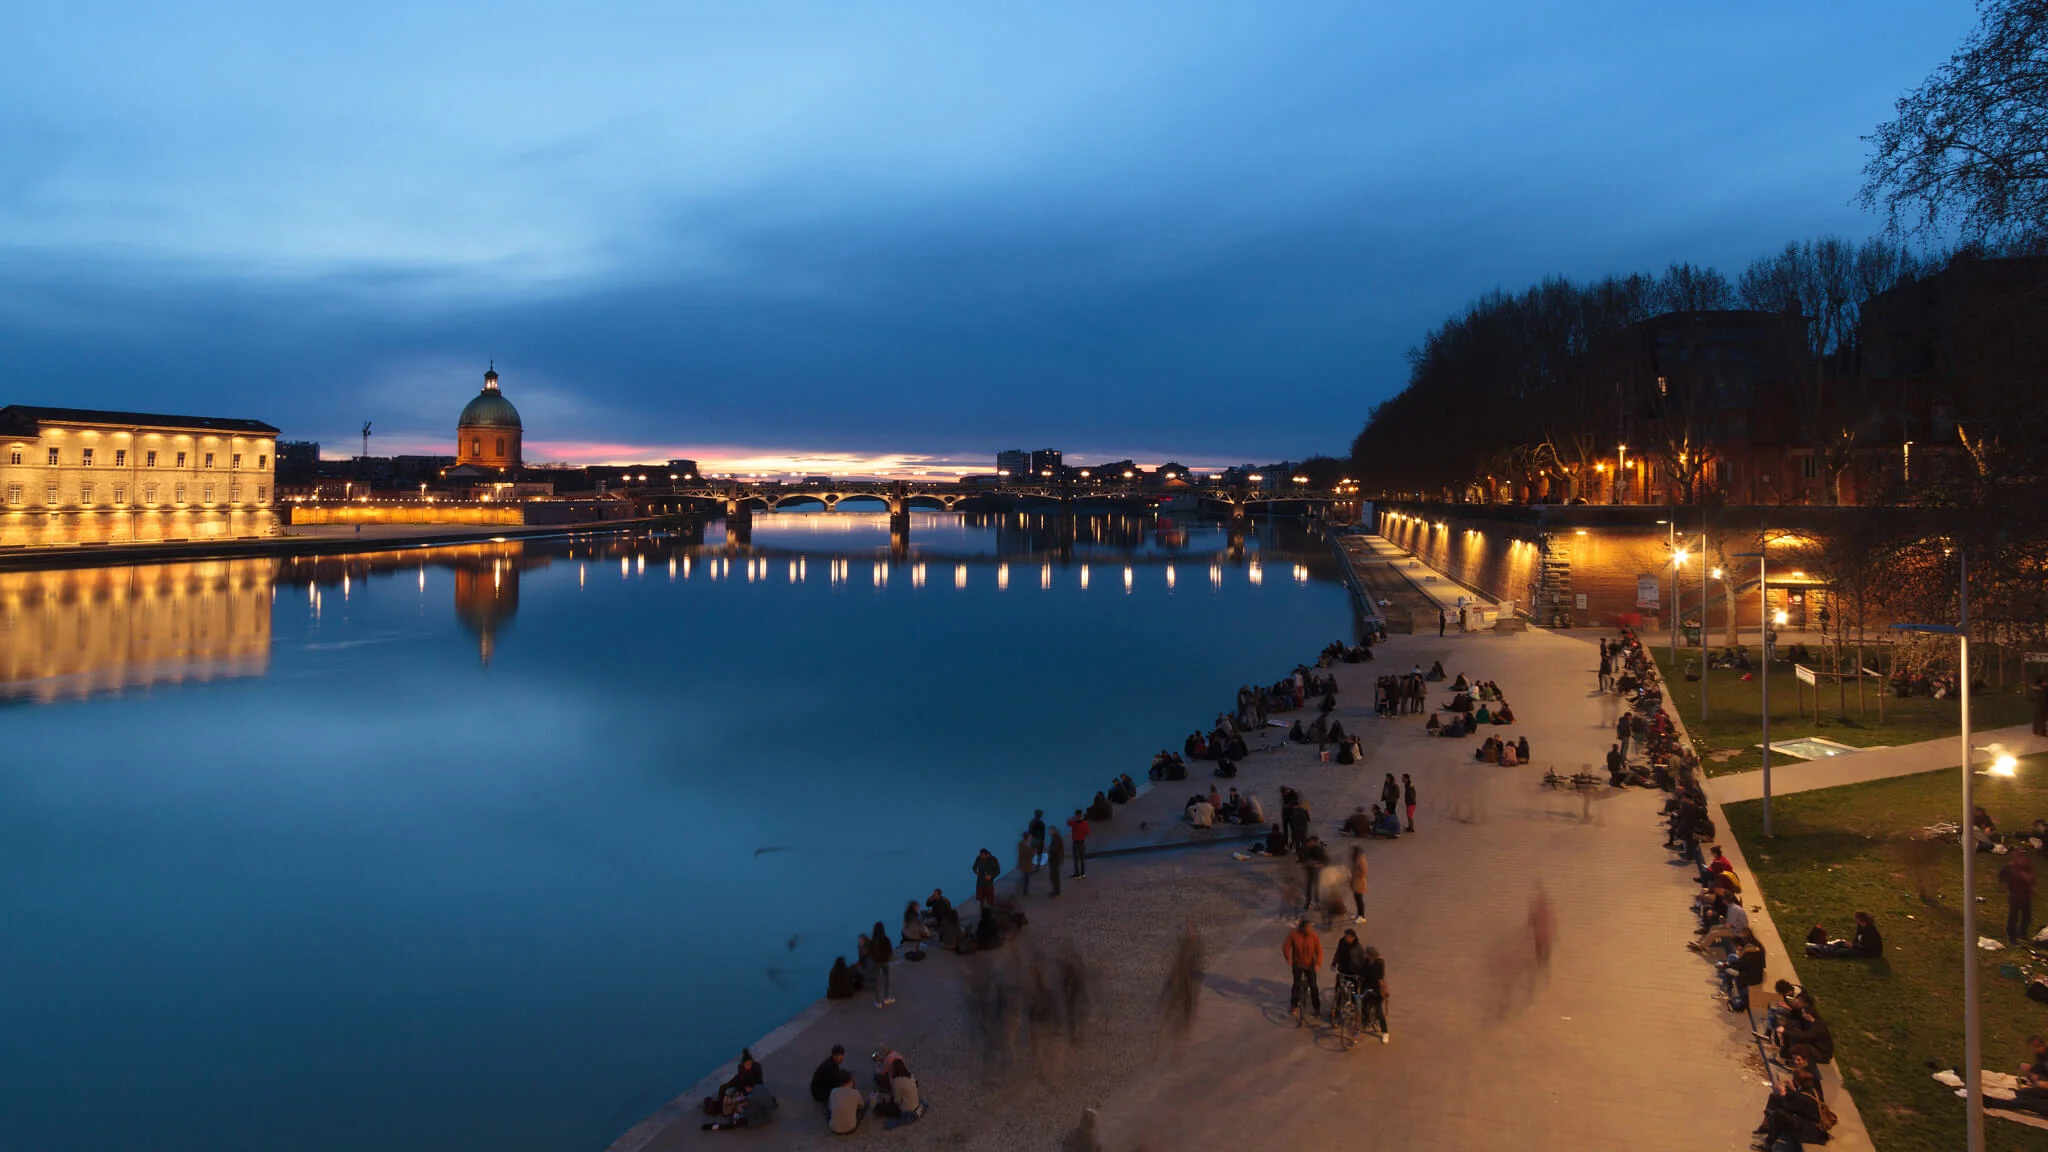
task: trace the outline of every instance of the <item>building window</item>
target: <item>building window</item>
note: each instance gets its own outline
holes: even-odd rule
[[[10,464],[15,465],[21,465],[23,461],[23,455],[21,450],[17,448],[10,451]]]
[[[117,449],[115,455],[114,467],[125,467],[127,463],[127,450],[123,449]]]
[[[187,498],[187,485],[180,483],[175,486],[174,493],[174,499],[175,503],[182,504],[186,502]]]
[[[214,503],[214,486],[210,484],[203,486],[202,495],[202,502],[209,504]]]
[[[154,468],[157,466],[157,453],[154,449],[146,452],[145,457],[145,467]]]
[[[81,462],[82,466],[89,467],[93,466],[94,449],[88,447],[81,450]]]
[[[241,466],[242,454],[238,453],[231,454],[230,470],[239,470]]]
[[[22,504],[23,491],[21,484],[11,484],[7,490],[7,500],[9,505],[18,506]]]
[[[89,484],[84,484],[81,490],[81,504],[90,505],[93,501],[93,485]]]
[[[157,484],[151,483],[144,486],[144,503],[154,505],[157,501]]]
[[[182,469],[186,467],[187,457],[187,452],[183,451],[176,452],[176,467]]]
[[[51,506],[56,506],[59,502],[59,490],[57,485],[48,485],[46,488],[46,503]]]
[[[203,468],[211,470],[214,466],[215,454],[211,452],[204,453]]]
[[[113,503],[118,504],[126,504],[126,489],[122,486],[115,486],[113,490]]]
[[[498,457],[502,458],[506,456],[506,441],[504,437],[496,437],[496,453]]]
[[[59,465],[59,448],[52,447],[47,450],[47,463],[52,466]]]
[[[480,437],[473,437],[471,444],[471,456],[481,456],[481,442]]]
[[[267,485],[257,485],[257,501],[260,503],[268,500]]]
[[[1809,480],[1817,479],[1820,473],[1818,457],[1812,455],[1801,456],[1801,473],[1803,478]]]
[[[231,503],[238,503],[241,498],[240,494],[241,490],[239,485],[231,485],[229,489],[229,499]]]
[[[266,454],[259,454],[257,468],[260,470],[266,468],[268,459]]]

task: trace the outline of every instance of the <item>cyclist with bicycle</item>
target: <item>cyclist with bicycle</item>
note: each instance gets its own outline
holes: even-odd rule
[[[1348,1048],[1354,1041],[1352,1035],[1362,1029],[1366,1018],[1365,991],[1368,987],[1368,963],[1367,951],[1358,940],[1355,929],[1346,929],[1334,950],[1332,967],[1336,974],[1333,996],[1333,1014]]]

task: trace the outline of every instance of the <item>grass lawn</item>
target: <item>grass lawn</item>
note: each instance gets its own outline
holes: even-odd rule
[[[1960,804],[1958,772],[1949,770],[1785,796],[1774,801],[1775,839],[1762,840],[1760,801],[1728,806],[1730,829],[1742,844],[1779,931],[1794,950],[1814,923],[1824,923],[1834,936],[1849,936],[1854,910],[1874,915],[1889,953],[1883,961],[1793,959],[1837,1039],[1837,1062],[1880,1152],[1944,1152],[1964,1146],[1963,1102],[1930,1077],[1935,1068],[1961,1068],[1963,1043],[1961,1006],[1960,847],[1912,840],[1914,832],[1942,817],[1956,818]],[[2022,981],[1999,975],[2000,964],[2015,963],[2029,976],[2048,973],[2048,953],[2039,961],[2020,948],[1979,953],[1984,1067],[2012,1072],[2027,1054],[2026,1036],[2048,1030],[2048,1006],[2025,999]],[[2003,830],[2027,826],[2036,816],[2048,816],[2048,757],[2029,757],[2013,780],[1980,776],[1976,795]],[[2006,856],[1979,855],[1978,934],[2003,940],[2005,897],[1995,875]],[[2048,1132],[1991,1117],[1986,1122],[1989,1149],[2048,1149]],[[2048,877],[2048,862],[2036,858],[2037,870]],[[2037,894],[2036,916],[2048,906]]]
[[[1848,684],[1847,716],[1838,715],[1836,687],[1823,679],[1819,720],[1814,719],[1814,687],[1801,684],[1789,664],[1773,664],[1770,674],[1771,732],[1773,743],[1810,735],[1857,747],[1904,745],[1958,734],[1960,702],[1926,697],[1886,698],[1881,723],[1875,682],[1866,688],[1866,712],[1858,712],[1854,683]],[[1653,650],[1687,730],[1697,741],[1708,776],[1761,766],[1761,673],[1744,683],[1739,672],[1715,669],[1707,674],[1710,719],[1700,721],[1699,682],[1685,680],[1682,665],[1698,651],[1680,648],[1678,668],[1671,665],[1666,647]],[[2014,687],[2019,678],[2014,676],[2005,692],[1978,690],[1972,693],[1972,730],[1984,730],[2029,723],[2033,701]],[[1805,716],[1801,717],[1798,691],[1805,689]]]

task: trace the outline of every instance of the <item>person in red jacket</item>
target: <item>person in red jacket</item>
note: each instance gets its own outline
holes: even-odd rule
[[[1292,969],[1293,985],[1290,1001],[1290,1010],[1296,1017],[1297,1027],[1304,1022],[1300,1012],[1305,997],[1316,1018],[1322,1018],[1318,977],[1322,956],[1320,938],[1312,928],[1309,919],[1302,917],[1283,943],[1282,950]]]
[[[1075,809],[1073,816],[1066,821],[1069,831],[1069,839],[1072,850],[1072,878],[1084,878],[1086,874],[1086,844],[1091,829],[1082,809]]]

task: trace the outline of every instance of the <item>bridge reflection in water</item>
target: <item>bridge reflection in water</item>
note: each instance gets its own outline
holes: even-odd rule
[[[930,589],[1052,589],[1058,584],[1136,592],[1142,576],[1170,591],[1186,586],[1220,588],[1230,573],[1250,583],[1335,577],[1316,570],[1314,535],[1299,528],[1241,529],[1147,514],[1063,517],[1014,512],[918,514],[919,545],[907,546],[887,513],[761,513],[745,537],[698,523],[673,531],[571,534],[558,537],[328,555],[0,573],[0,697],[51,702],[161,685],[266,675],[271,667],[273,605],[298,595],[316,622],[338,595],[344,603],[368,580],[414,578],[424,593],[430,571],[450,571],[454,614],[476,643],[480,664],[488,666],[519,612],[522,576],[561,563],[576,563],[579,586],[614,569],[616,578],[725,581]],[[1274,564],[1262,558],[1258,533],[1289,532],[1290,559]]]

